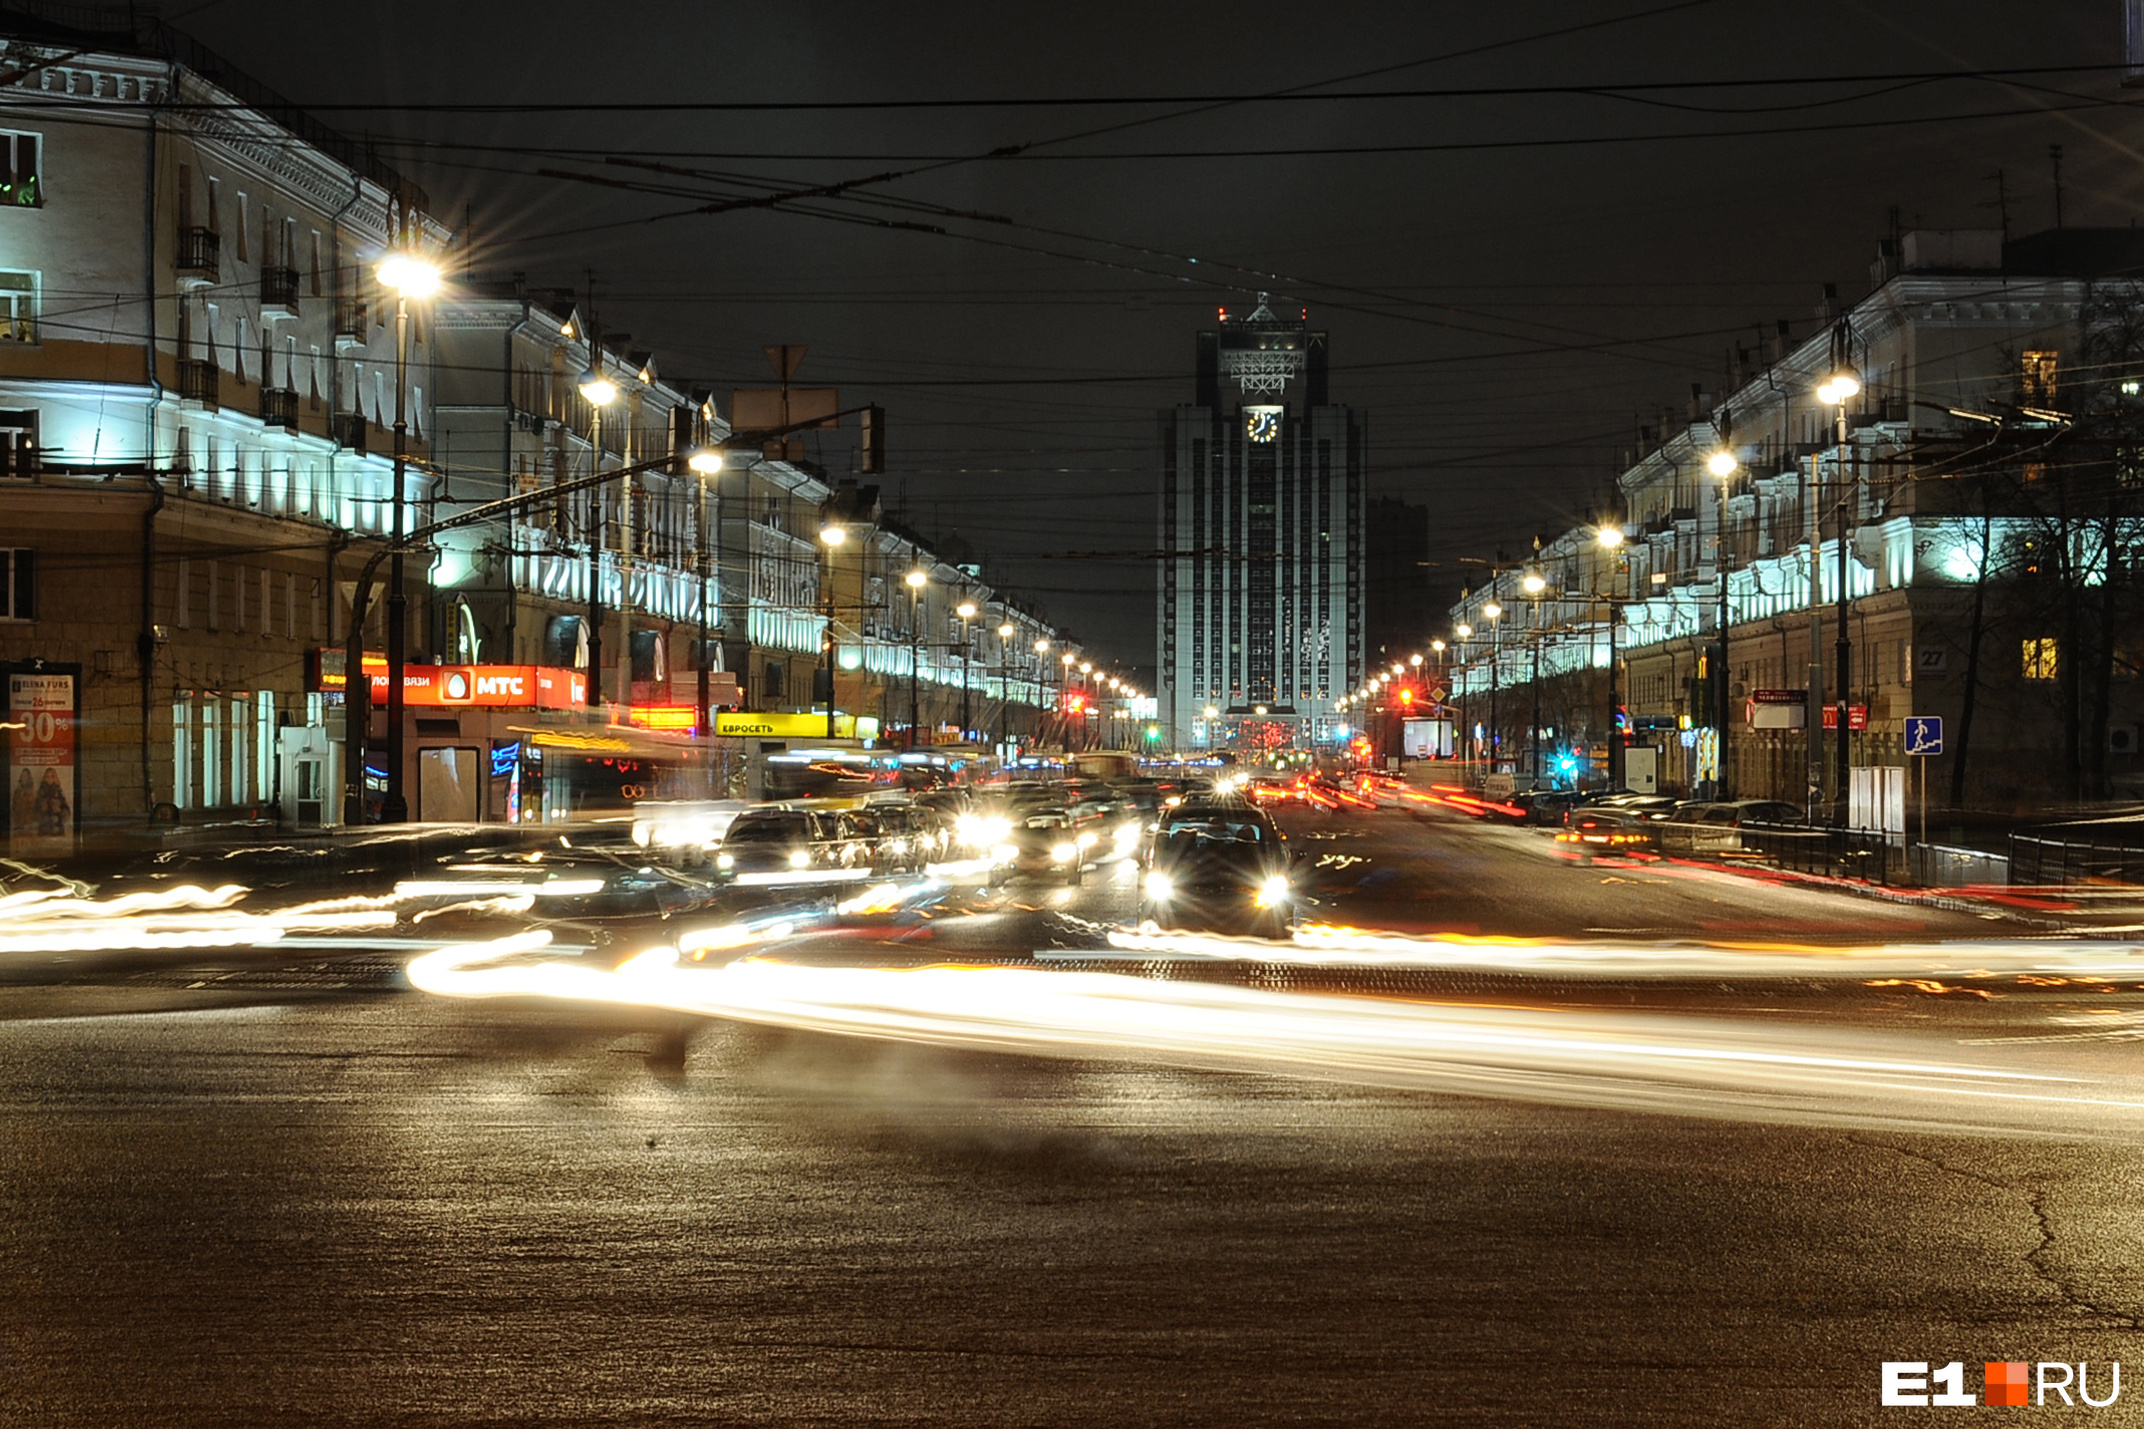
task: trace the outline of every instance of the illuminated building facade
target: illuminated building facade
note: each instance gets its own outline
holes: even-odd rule
[[[1334,701],[1362,678],[1367,439],[1365,414],[1329,400],[1326,333],[1312,330],[1306,316],[1278,318],[1262,299],[1253,312],[1237,318],[1223,309],[1217,328],[1198,334],[1195,400],[1164,414],[1163,467],[1159,505],[1160,562],[1157,622],[1160,715],[1183,750],[1229,743],[1303,746],[1337,737]]]

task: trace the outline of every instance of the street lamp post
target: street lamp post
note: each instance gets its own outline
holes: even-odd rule
[[[1498,704],[1500,685],[1500,619],[1503,609],[1499,602],[1491,600],[1483,606],[1483,613],[1491,623],[1492,658],[1491,663],[1490,719],[1488,733],[1488,773],[1495,772],[1499,742]]]
[[[834,590],[835,554],[846,538],[846,530],[838,524],[829,523],[822,528],[820,538],[826,549],[827,572],[824,603],[824,635],[822,645],[822,655],[826,696],[826,736],[830,741],[836,737],[835,663],[836,647],[835,602]]]
[[[1732,692],[1729,676],[1729,642],[1732,617],[1730,594],[1731,557],[1728,544],[1731,481],[1740,464],[1731,450],[1721,449],[1708,458],[1707,468],[1719,481],[1719,509],[1716,560],[1719,582],[1716,622],[1718,668],[1712,673],[1713,704],[1718,742],[1714,783],[1716,797],[1722,801],[1731,800],[1730,749],[1732,723],[1727,705]],[[1716,429],[1725,441],[1730,431],[1724,412],[1714,419]]]
[[[1529,572],[1522,581],[1522,587],[1531,599],[1530,632],[1532,649],[1531,661],[1532,725],[1529,741],[1532,758],[1532,783],[1536,787],[1540,786],[1542,770],[1540,741],[1541,737],[1541,695],[1540,662],[1541,633],[1540,624],[1540,598],[1547,586],[1546,579],[1537,572]]]
[[[441,279],[437,266],[406,248],[389,253],[377,270],[378,281],[396,293],[396,403],[393,427],[392,490],[392,546],[386,639],[388,676],[387,729],[387,788],[381,811],[381,822],[402,823],[409,818],[404,767],[404,683],[407,653],[407,604],[403,542],[408,530],[405,490],[408,394],[407,369],[409,299],[425,299],[437,293]],[[368,679],[361,667],[347,675],[347,679]]]
[[[1050,649],[1050,641],[1046,638],[1037,638],[1032,646],[1036,655],[1035,678],[1037,709],[1046,706],[1046,670],[1044,659]],[[1046,718],[1039,721],[1035,739],[1035,747],[1041,747],[1047,725]]]
[[[1624,747],[1620,721],[1618,628],[1619,604],[1611,595],[1607,600],[1608,664],[1607,778],[1610,791],[1624,788]],[[1613,552],[1623,545],[1624,536],[1620,526],[1608,525],[1599,530],[1596,540],[1602,549]]]
[[[602,493],[600,485],[592,485],[589,494],[589,603],[587,703],[592,707],[602,704],[602,614],[601,601]],[[601,432],[603,409],[619,395],[616,385],[600,371],[601,351],[591,343],[591,364],[578,381],[578,390],[591,409],[591,477],[600,473],[602,457]]]
[[[1836,669],[1837,695],[1834,738],[1835,788],[1839,823],[1844,824],[1849,816],[1850,748],[1848,739],[1851,666],[1849,559],[1849,524],[1853,516],[1850,506],[1856,491],[1847,464],[1849,442],[1847,402],[1861,390],[1858,380],[1843,368],[1843,360],[1831,379],[1817,389],[1820,401],[1835,408],[1838,451],[1836,475],[1840,490],[1836,536],[1838,540]]]
[[[955,609],[961,624],[961,666],[962,674],[961,737],[964,742],[968,739],[972,721],[970,693],[971,638],[970,623],[978,612],[978,607],[971,601],[963,601]]]
[[[1064,751],[1068,756],[1074,751],[1074,737],[1067,707],[1069,699],[1069,682],[1076,656],[1068,651],[1060,655],[1060,676],[1057,696],[1053,704],[1058,716]]]
[[[927,577],[922,570],[911,570],[904,579],[912,594],[910,658],[911,672],[911,703],[908,748],[912,750],[918,745],[919,725],[920,603]]]
[[[695,734],[705,739],[712,731],[709,647],[708,485],[722,471],[723,459],[719,450],[701,446],[687,457],[687,468],[698,477],[697,570],[699,601],[697,663],[697,696]]]
[[[1000,713],[998,741],[1001,759],[1009,740],[1010,679],[1011,667],[1011,641],[1015,634],[1015,626],[1009,621],[1000,624],[998,631],[1000,642],[1000,674],[999,697]]]

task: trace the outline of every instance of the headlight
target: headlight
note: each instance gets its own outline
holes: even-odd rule
[[[794,869],[803,869],[809,866],[811,859],[810,854],[803,850],[798,850],[791,853],[788,858],[789,866]]]
[[[1261,908],[1273,907],[1285,902],[1289,899],[1291,891],[1288,879],[1283,875],[1275,874],[1267,877],[1260,883],[1254,900],[1256,905]]]
[[[1072,859],[1078,852],[1077,846],[1071,843],[1062,843],[1054,845],[1049,852],[1053,862],[1063,863]]]
[[[1152,902],[1162,902],[1169,900],[1173,895],[1173,883],[1167,874],[1157,871],[1150,871],[1143,880],[1144,895]]]
[[[955,834],[965,844],[975,847],[991,847],[1003,842],[1009,835],[1011,827],[1010,821],[1001,817],[963,813],[955,820]]]
[[[718,869],[728,870],[734,868],[735,862],[734,856],[726,852],[717,854],[716,865]]]

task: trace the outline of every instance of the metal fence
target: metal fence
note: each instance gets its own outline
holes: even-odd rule
[[[2063,885],[2089,883],[2144,884],[2144,848],[2013,833],[2010,838],[2010,882],[2022,885]]]
[[[1757,855],[1782,868],[1797,872],[1859,879],[1886,885],[1903,881],[1905,874],[1903,850],[1882,832],[1815,825],[1744,823],[1740,827],[1743,852]]]
[[[1909,867],[1913,884],[1929,888],[2002,885],[2011,882],[2010,859],[2005,855],[1973,849],[1932,844],[1915,844],[1909,848]]]

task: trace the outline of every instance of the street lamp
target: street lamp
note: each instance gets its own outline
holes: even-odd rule
[[[1608,762],[1607,777],[1610,790],[1622,789],[1624,763],[1618,687],[1618,603],[1612,595],[1608,600]],[[1614,552],[1624,544],[1624,535],[1619,525],[1601,527],[1596,536],[1597,544],[1604,550]]]
[[[1492,599],[1483,606],[1483,613],[1491,623],[1491,640],[1492,646],[1490,716],[1488,732],[1488,773],[1495,773],[1499,736],[1498,706],[1500,689],[1500,618],[1504,607]]]
[[[442,279],[438,266],[420,254],[405,248],[389,252],[377,268],[378,281],[396,293],[396,400],[393,436],[392,543],[386,656],[388,669],[387,738],[388,764],[387,788],[381,811],[381,822],[406,822],[409,816],[404,771],[404,683],[406,662],[407,610],[403,543],[408,529],[405,486],[408,394],[407,369],[409,300],[427,300],[439,291]],[[362,667],[351,674],[350,679],[367,679]],[[356,815],[362,821],[362,804]]]
[[[912,594],[911,631],[911,704],[908,746],[912,751],[918,743],[919,722],[920,606],[922,592],[927,582],[927,575],[922,570],[910,570],[904,579]]]
[[[602,493],[600,487],[592,484],[589,495],[589,639],[587,700],[592,707],[602,704],[602,636],[601,591]],[[618,396],[618,386],[600,371],[600,351],[592,349],[591,367],[578,379],[577,390],[591,408],[591,476],[599,475],[602,457],[601,432],[603,410]]]
[[[970,639],[969,624],[978,612],[978,608],[973,601],[963,601],[956,608],[955,612],[961,623],[962,706],[961,713],[962,740],[966,741],[971,721],[970,680],[969,674],[970,660]]]
[[[693,450],[687,457],[687,468],[698,477],[697,574],[699,589],[699,642],[697,654],[697,694],[695,734],[705,739],[712,731],[709,648],[708,485],[723,469],[722,452],[715,447],[703,446]]]
[[[1073,747],[1073,738],[1068,712],[1066,708],[1070,673],[1077,656],[1068,651],[1060,654],[1060,675],[1059,692],[1056,705],[1065,752],[1069,755]]]
[[[1847,402],[1861,390],[1857,378],[1842,368],[1818,388],[1817,395],[1821,403],[1835,408],[1838,453],[1836,465],[1840,494],[1837,528],[1838,568],[1836,662],[1837,695],[1834,740],[1835,796],[1842,811],[1846,809],[1849,792],[1849,686],[1851,678],[1850,595],[1848,560],[1849,506],[1855,491],[1847,467],[1849,441]],[[1809,732],[1812,742],[1818,735],[1814,728]]]
[[[1731,694],[1728,650],[1731,624],[1730,581],[1731,559],[1727,540],[1731,482],[1740,465],[1733,451],[1724,447],[1708,456],[1707,471],[1719,481],[1719,506],[1717,552],[1719,586],[1716,621],[1718,667],[1711,681],[1718,747],[1716,752],[1715,795],[1721,801],[1731,800],[1730,761],[1731,722],[1727,705]],[[1715,422],[1725,426],[1725,412]]]
[[[1011,642],[1016,632],[1013,624],[1009,621],[1000,624],[997,631],[1000,641],[1000,686],[999,693],[1000,715],[1000,737],[999,742],[1001,759],[1009,739],[1010,674]]]
[[[820,540],[826,548],[827,574],[824,589],[824,631],[822,654],[826,695],[826,736],[830,740],[836,737],[835,661],[836,651],[835,605],[835,554],[846,541],[847,533],[840,524],[828,523],[820,530]]]

